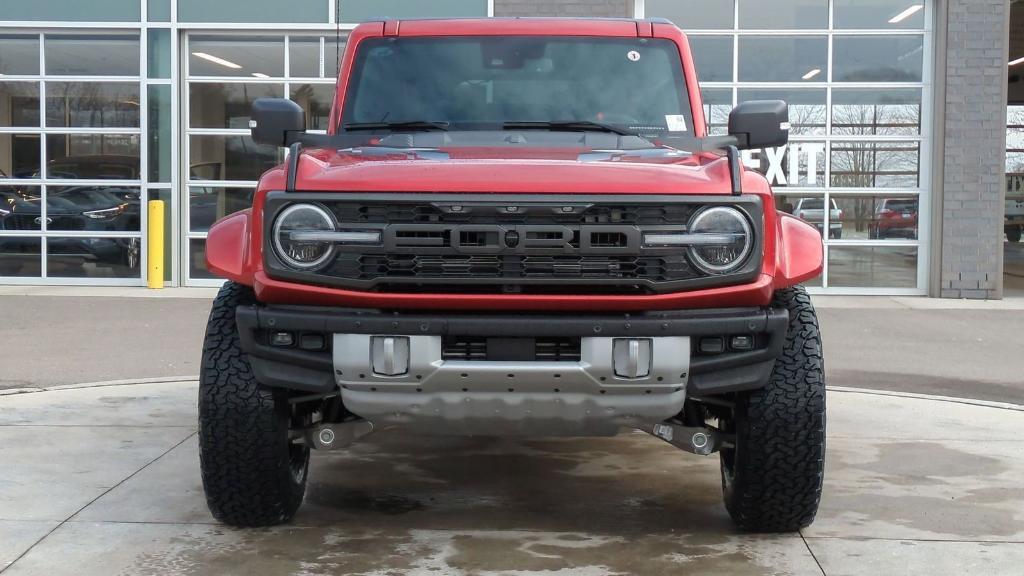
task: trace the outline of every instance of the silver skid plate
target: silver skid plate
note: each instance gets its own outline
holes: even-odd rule
[[[650,366],[647,375],[635,378],[617,377],[613,362],[614,337],[588,337],[581,340],[581,359],[577,362],[445,361],[442,357],[442,337],[429,335],[393,335],[408,339],[408,371],[391,376],[373,372],[373,336],[362,334],[334,334],[333,359],[335,374],[346,409],[377,424],[399,424],[438,434],[547,435],[614,435],[620,427],[661,421],[680,413],[685,399],[690,357],[689,337],[650,337]]]

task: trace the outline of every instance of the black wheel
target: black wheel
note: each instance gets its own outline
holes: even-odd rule
[[[139,266],[141,254],[141,241],[137,238],[132,238],[127,241],[124,247],[123,258],[123,263],[130,269],[134,270]]]
[[[1022,234],[1022,228],[1017,226],[1006,229],[1006,235],[1009,242],[1014,243],[1020,242]]]
[[[738,396],[732,414],[720,423],[724,430],[735,435],[734,447],[721,450],[721,468],[725,505],[737,526],[744,530],[758,532],[791,532],[807,526],[813,521],[819,504],[823,478],[825,443],[825,391],[822,348],[816,315],[806,291],[801,287],[783,289],[776,293],[773,306],[787,309],[790,317],[784,349],[765,388]]]
[[[303,425],[306,418],[294,413],[283,393],[260,386],[255,379],[246,354],[241,350],[235,319],[236,307],[253,304],[253,295],[248,287],[228,282],[221,289],[213,304],[205,337],[201,365],[199,400],[199,434],[201,475],[209,509],[215,518],[230,525],[244,527],[274,525],[291,519],[304,499],[310,448],[290,441],[289,428]]]

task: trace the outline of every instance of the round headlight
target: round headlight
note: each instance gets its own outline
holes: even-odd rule
[[[333,232],[335,228],[334,219],[324,208],[311,204],[295,204],[286,208],[278,215],[272,231],[274,248],[278,257],[290,267],[301,270],[308,270],[320,266],[329,259],[335,250],[332,242],[317,238],[317,232]]]
[[[688,232],[693,235],[705,236],[706,240],[691,246],[690,254],[697,267],[707,273],[716,274],[728,273],[740,267],[745,261],[753,247],[753,236],[750,224],[742,212],[731,207],[711,207],[701,211],[692,218]]]

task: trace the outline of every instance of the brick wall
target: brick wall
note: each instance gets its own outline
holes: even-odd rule
[[[943,152],[944,169],[943,173],[940,296],[952,298],[1001,298],[1003,236],[1007,57],[1007,24],[1009,0],[947,0],[938,6],[947,8],[948,32],[945,58],[946,69],[945,128]]]
[[[494,0],[494,16],[556,17],[633,17],[632,2],[628,0],[549,0],[545,1],[535,0]]]

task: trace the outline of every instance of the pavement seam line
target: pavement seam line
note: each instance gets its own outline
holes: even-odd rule
[[[198,382],[198,375],[190,375],[188,376],[164,377],[117,380],[104,381],[48,387],[19,388],[6,390],[0,390],[0,396],[15,396],[23,394],[27,394],[96,388],[101,387],[108,387],[172,383],[187,383]]]
[[[805,536],[801,534],[804,539],[825,540],[842,540],[865,541],[896,542],[952,543],[983,544],[1010,544],[1015,545],[1024,544],[1024,540],[989,540],[944,538],[900,538],[861,536]]]
[[[827,386],[827,390],[831,392],[885,396],[909,399],[927,400],[950,403],[969,405],[1011,411],[1024,411],[1024,405],[1004,402],[998,402],[946,396],[904,392],[847,387]]]
[[[0,574],[5,572],[16,564],[38,545],[84,510],[109,493],[140,473],[175,449],[183,444],[190,439],[196,436],[197,432],[193,432],[154,458],[150,461],[127,476],[82,506],[33,543],[20,554],[9,564],[0,570]]]
[[[802,528],[798,533],[802,541],[805,545],[805,547],[817,566],[822,576],[827,576],[827,575],[823,567],[811,548],[806,538],[804,536]]]

